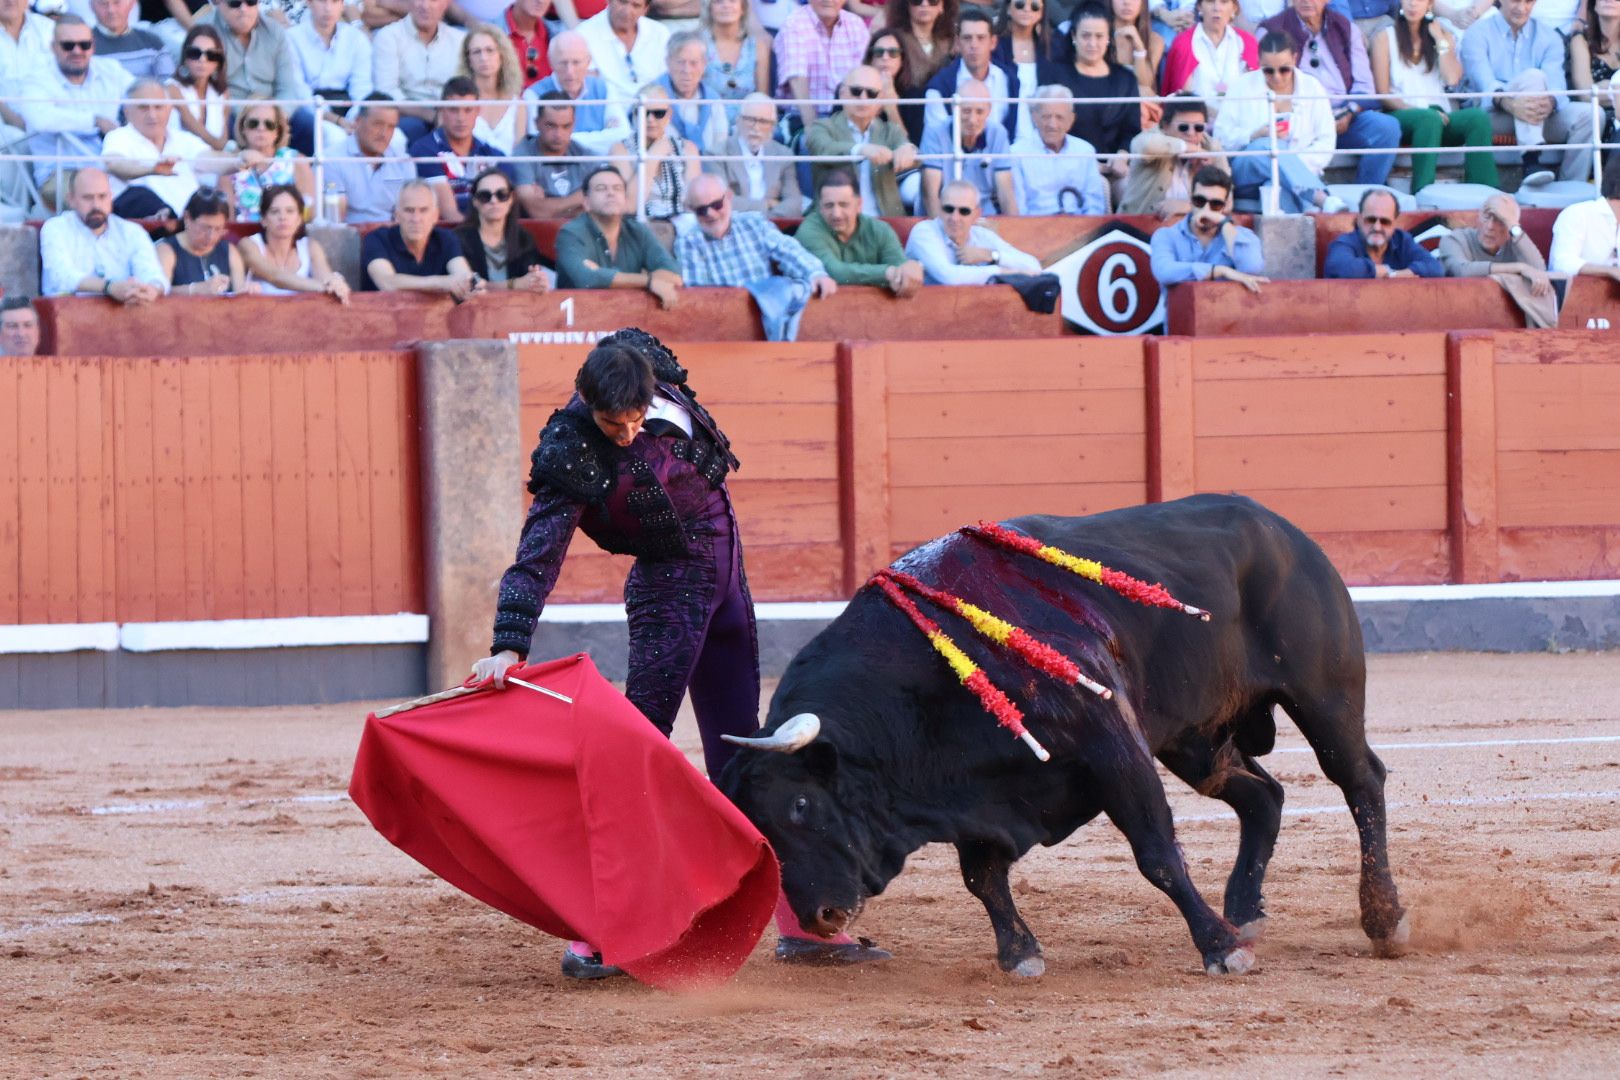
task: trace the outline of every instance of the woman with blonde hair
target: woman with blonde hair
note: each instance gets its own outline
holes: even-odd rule
[[[763,31],[747,0],[702,0],[700,32],[707,48],[708,81],[726,99],[739,101],[750,92],[769,93],[770,44],[763,39]]]
[[[313,174],[306,158],[288,146],[290,131],[287,116],[279,106],[264,102],[249,102],[236,114],[235,141],[244,150],[255,150],[265,159],[258,164],[228,174],[222,178],[221,186],[231,198],[236,208],[236,221],[259,222],[262,199],[270,188],[283,185],[295,186],[306,206],[312,204],[315,192]]]
[[[505,105],[482,105],[473,132],[474,136],[509,156],[528,134],[528,112],[521,102],[524,80],[523,68],[507,34],[487,24],[479,23],[470,28],[463,39],[458,74],[472,79],[477,88],[478,98],[485,101],[506,101]]]
[[[640,205],[644,205],[648,219],[671,221],[682,218],[678,225],[688,225],[691,220],[684,207],[686,188],[702,173],[699,150],[679,135],[671,121],[672,105],[667,91],[659,84],[650,84],[639,91],[636,109],[644,115],[640,120],[646,130],[642,156],[647,160],[638,172],[641,177],[637,194]],[[631,118],[632,126],[637,124],[638,118],[633,111]]]

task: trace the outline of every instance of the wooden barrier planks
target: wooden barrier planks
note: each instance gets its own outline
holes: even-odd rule
[[[0,623],[65,623],[197,620],[418,611],[422,610],[414,438],[414,369],[408,353],[150,359],[44,358],[0,362],[0,453],[17,464],[0,470]],[[339,446],[367,445],[369,429],[352,430],[356,421],[377,421],[383,444],[371,475],[359,484],[350,469],[340,482]],[[369,369],[376,387],[370,399],[338,398],[339,370],[348,385]]]
[[[1018,343],[1015,352],[971,342],[888,343],[884,348],[888,378],[889,525],[891,555],[980,518],[999,519],[1031,513],[1082,514],[1142,502],[1147,497],[1145,392],[1141,340],[1091,338]]]

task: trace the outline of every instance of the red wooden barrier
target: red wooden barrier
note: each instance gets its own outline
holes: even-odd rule
[[[1497,283],[1481,279],[1403,279],[1394,281],[1273,281],[1258,298],[1241,286],[1230,282],[1179,284],[1170,289],[1168,320],[1170,334],[1202,338],[1243,335],[1347,334],[1464,329],[1523,329],[1523,314]]]
[[[0,470],[0,623],[184,620],[390,613],[422,610],[413,356],[376,352],[270,357],[10,359],[0,364],[0,459],[16,464]]]
[[[662,311],[648,293],[624,290],[582,290],[538,295],[500,293],[477,297],[457,306],[450,298],[405,294],[355,294],[346,308],[324,296],[169,297],[143,308],[125,308],[100,297],[47,298],[39,302],[44,352],[64,356],[234,355],[319,349],[334,351],[390,347],[417,341],[534,335],[529,341],[583,342],[626,325],[640,325],[665,338],[757,342],[763,338],[758,312],[750,296],[742,289],[689,289],[674,311]],[[812,300],[801,323],[800,340],[891,339],[900,336],[975,338],[1056,337],[1064,332],[1059,316],[1030,313],[1010,286],[930,287],[913,300],[899,300],[874,287],[846,287],[828,300]]]

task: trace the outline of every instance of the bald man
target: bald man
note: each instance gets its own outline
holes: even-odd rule
[[[46,220],[40,232],[43,295],[99,294],[131,307],[152,303],[167,292],[167,278],[160,267],[152,240],[141,226],[112,214],[112,196],[109,175],[99,168],[83,168],[68,181],[68,211]]]
[[[999,123],[989,123],[992,105],[990,90],[983,82],[969,81],[958,92],[961,100],[957,109],[960,125],[962,156],[957,158],[953,126],[948,116],[942,121],[930,121],[925,128],[920,149],[923,165],[922,187],[923,211],[929,218],[938,216],[940,187],[950,181],[967,180],[976,187],[983,212],[1010,215],[1019,213],[1013,176],[1008,134]]]
[[[789,148],[771,137],[779,116],[773,98],[755,91],[742,99],[733,134],[723,143],[719,157],[742,160],[704,160],[704,170],[724,179],[733,192],[735,211],[759,211],[773,218],[797,218],[803,215],[803,199]]]
[[[817,191],[832,170],[850,169],[857,180],[862,214],[895,217],[905,214],[895,177],[915,166],[918,150],[910,142],[904,129],[881,116],[877,98],[882,94],[883,80],[878,70],[863,64],[852,69],[840,84],[838,95],[842,109],[808,127],[805,136],[807,153],[817,157],[849,156],[849,166],[836,162],[816,162],[813,167],[814,186]]]
[[[909,234],[905,254],[922,265],[926,284],[967,285],[989,284],[992,277],[1041,273],[1038,259],[1011,246],[992,230],[978,224],[982,213],[977,186],[963,179],[947,183],[939,194],[939,214],[934,218],[917,224]]]
[[[600,102],[611,97],[607,83],[600,76],[587,74],[593,61],[588,43],[577,31],[568,30],[552,38],[548,51],[551,73],[528,87],[522,96],[532,105],[537,105],[547,93],[560,92],[575,103],[573,140],[594,155],[607,156],[621,142],[628,144],[632,137],[632,130],[623,104],[579,104],[581,99]]]
[[[1527,327],[1554,327],[1558,320],[1558,301],[1542,255],[1519,225],[1520,208],[1513,196],[1498,192],[1487,199],[1480,210],[1478,227],[1455,229],[1440,240],[1437,256],[1448,277],[1490,277],[1512,296],[1525,314]]]
[[[803,308],[810,297],[830,298],[838,288],[818,259],[757,212],[733,213],[733,193],[721,178],[705,172],[689,185],[685,205],[697,218],[698,226],[677,239],[675,251],[686,285],[746,287],[759,303],[768,340],[794,340]]]

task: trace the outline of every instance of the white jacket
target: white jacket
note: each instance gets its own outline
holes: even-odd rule
[[[1296,68],[1289,136],[1286,140],[1279,139],[1279,148],[1298,150],[1300,160],[1319,176],[1334,156],[1337,135],[1331,102],[1321,83],[1312,76]],[[1242,75],[1229,89],[1215,123],[1215,135],[1229,151],[1247,148],[1255,129],[1267,122],[1269,105],[1265,98],[1267,89],[1263,72],[1257,70]]]

